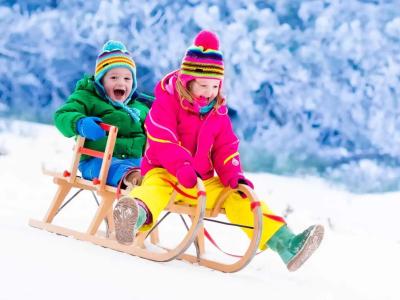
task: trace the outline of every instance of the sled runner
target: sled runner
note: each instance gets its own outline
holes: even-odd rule
[[[200,178],[197,183],[197,205],[191,205],[174,201],[180,188],[176,188],[172,194],[164,216],[148,231],[138,233],[132,245],[124,245],[117,242],[115,238],[114,222],[112,217],[113,205],[120,195],[127,195],[128,191],[106,185],[107,176],[117,135],[118,128],[102,123],[101,127],[109,132],[105,152],[95,151],[84,147],[85,138],[79,136],[76,142],[71,166],[69,170],[59,173],[44,170],[45,174],[53,177],[53,181],[58,187],[55,195],[42,221],[30,219],[29,225],[44,230],[69,237],[73,237],[79,240],[88,241],[98,245],[154,261],[164,262],[176,259],[182,259],[194,263],[225,272],[235,272],[246,266],[255,255],[260,241],[262,222],[262,215],[259,203],[253,191],[247,185],[239,185],[238,190],[249,198],[254,217],[254,224],[250,227],[253,231],[252,239],[248,242],[248,248],[242,256],[238,256],[234,262],[228,263],[210,259],[205,257],[205,237],[215,245],[217,245],[205,229],[203,224],[204,218],[215,219],[219,216],[224,214],[223,204],[229,194],[236,191],[229,188],[224,189],[221,193],[217,202],[213,209],[209,210],[205,208],[206,198],[205,188]],[[53,222],[60,211],[76,194],[69,199],[66,198],[72,190],[95,192],[101,200],[97,209],[86,231],[80,231],[58,225]],[[171,213],[180,216],[186,228],[185,232],[178,243],[172,247],[167,247],[160,245],[159,233],[158,229],[162,227],[164,218]],[[79,161],[82,154],[102,158],[102,164],[99,177],[91,181],[84,179],[77,175]],[[106,223],[106,232],[102,232],[99,228],[103,221]],[[190,254],[187,250],[193,244],[196,254]],[[186,223],[184,216],[190,218],[191,224]],[[232,224],[236,226],[242,225]]]

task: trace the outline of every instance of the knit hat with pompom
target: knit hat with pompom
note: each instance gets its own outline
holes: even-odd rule
[[[224,74],[223,54],[219,49],[219,41],[217,35],[211,31],[203,30],[197,34],[194,40],[193,45],[188,48],[182,62],[180,70],[180,78],[186,87],[188,82],[196,78],[206,78],[223,80]]]
[[[109,101],[113,106],[121,108],[127,112],[135,122],[140,122],[140,111],[133,107],[129,107],[128,104],[136,90],[137,86],[136,71],[136,66],[134,61],[127,50],[125,46],[122,42],[110,40],[105,43],[96,61],[96,65],[94,77],[94,82],[95,88],[98,94]],[[101,80],[108,71],[116,67],[128,68],[132,74],[132,88],[131,92],[123,102],[115,101],[108,96],[102,83]]]
[[[132,77],[133,81],[132,86],[132,90],[131,94],[133,94],[137,88],[136,71],[136,66],[134,61],[123,43],[119,41],[109,40],[104,44],[102,49],[97,58],[95,72],[94,76],[96,84],[102,87],[101,80],[106,73],[108,71],[114,68],[121,67],[128,68],[132,73]]]

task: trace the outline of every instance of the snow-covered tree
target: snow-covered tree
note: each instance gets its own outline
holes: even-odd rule
[[[224,87],[237,133],[242,139],[242,154],[247,170],[264,170],[282,173],[317,173],[348,184],[355,190],[368,191],[395,189],[400,188],[400,116],[400,14],[398,1],[370,0],[276,0],[270,1],[248,0],[223,1],[211,0],[167,0],[129,1],[117,0],[89,1],[78,0],[62,1],[0,1],[0,115],[51,123],[53,112],[67,97],[82,74],[92,72],[99,49],[107,39],[122,40],[131,51],[138,67],[139,90],[152,93],[154,85],[163,75],[178,67],[186,49],[199,29],[208,28],[219,34],[226,67]]]

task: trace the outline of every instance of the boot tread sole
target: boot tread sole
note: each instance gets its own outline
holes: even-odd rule
[[[136,201],[128,196],[123,196],[118,202],[115,207],[113,211],[113,215],[115,226],[116,238],[118,242],[122,244],[129,245],[133,243],[134,237],[134,231],[135,225],[138,219],[138,207]]]
[[[301,267],[315,251],[319,246],[323,238],[324,234],[324,227],[321,225],[315,225],[306,241],[303,246],[300,250],[292,259],[287,265],[288,270],[292,272],[295,271]]]

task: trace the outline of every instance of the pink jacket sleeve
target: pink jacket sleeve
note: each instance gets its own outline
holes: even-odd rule
[[[227,115],[225,115],[221,129],[216,137],[214,144],[212,156],[214,164],[215,169],[220,179],[224,186],[228,186],[231,179],[237,177],[243,177],[243,173],[242,171],[238,149],[239,145],[239,141],[235,134],[233,130],[231,121]]]
[[[179,139],[177,133],[177,116],[179,109],[179,104],[173,95],[162,89],[160,84],[158,84],[155,91],[155,95],[156,99],[153,104],[147,117],[145,122],[145,126],[147,131],[149,150],[155,162],[172,174],[176,176],[176,171],[186,162],[193,163],[193,159],[191,153],[183,147],[179,145]]]

